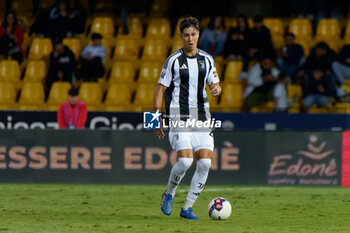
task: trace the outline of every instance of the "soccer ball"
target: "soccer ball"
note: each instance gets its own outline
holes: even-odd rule
[[[217,197],[210,201],[209,205],[208,206],[208,211],[209,217],[210,217],[214,220],[224,220],[228,218],[231,214],[231,205],[228,200],[222,197]]]

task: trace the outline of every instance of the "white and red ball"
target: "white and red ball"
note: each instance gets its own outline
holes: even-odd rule
[[[208,206],[208,211],[209,217],[210,217],[214,220],[224,220],[228,218],[231,214],[231,209],[232,211],[231,205],[228,200],[222,197],[217,197],[210,201],[209,205]]]

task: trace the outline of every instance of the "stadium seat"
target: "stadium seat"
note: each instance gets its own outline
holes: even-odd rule
[[[128,17],[127,21],[128,29],[128,34],[130,37],[134,37],[140,39],[142,38],[143,34],[143,26],[140,18],[132,16],[133,17]],[[118,30],[118,33],[119,35],[123,33],[123,28],[121,25]]]
[[[110,77],[109,82],[112,83],[133,83],[135,78],[135,70],[133,65],[132,62],[124,61],[118,61],[113,64],[110,74]]]
[[[233,28],[237,26],[237,18],[235,17],[224,17],[225,28],[227,32],[230,28]]]
[[[136,90],[135,98],[133,104],[136,107],[152,107],[153,105],[153,97],[155,89],[156,84],[139,84]]]
[[[165,60],[167,55],[168,50],[167,49],[166,41],[158,39],[148,39],[150,40],[146,40],[142,55],[142,60]]]
[[[203,17],[200,21],[200,28],[203,29],[207,27],[211,19],[210,17]]]
[[[277,36],[282,36],[283,38],[284,32],[284,28],[281,20],[277,18],[266,18],[263,20],[263,24],[268,28],[269,28],[270,32],[272,36],[272,37]]]
[[[88,105],[98,105],[101,103],[102,97],[102,93],[101,88],[98,83],[83,83],[80,88],[79,95],[80,99],[83,101]]]
[[[47,72],[46,63],[42,60],[30,60],[27,65],[26,68],[23,81],[28,81],[32,82],[39,81],[43,81],[46,77]]]
[[[316,33],[316,39],[318,40],[330,38],[333,39],[339,39],[340,37],[340,29],[338,21],[335,19],[321,19],[318,24],[317,26]]]
[[[28,58],[31,60],[49,58],[49,56],[53,49],[51,39],[47,38],[34,38],[34,39],[30,48]]]
[[[8,104],[14,104],[16,99],[16,94],[15,85],[11,82],[0,82],[0,108],[1,110],[1,105]]]
[[[109,85],[107,92],[106,99],[104,103],[107,105],[119,105],[126,106],[130,105],[132,91],[131,90],[130,85],[126,84],[123,84],[113,83]]]
[[[44,1],[40,1],[39,6],[39,10],[41,10],[42,11],[47,10],[54,5],[56,0],[46,0]]]
[[[19,82],[20,78],[20,67],[17,61],[18,60],[3,60],[1,61],[0,62],[0,81],[6,81]]]
[[[19,16],[32,16],[33,8],[33,6],[32,1],[20,0],[12,0],[11,10],[15,12]]]
[[[291,23],[290,23],[288,31],[294,34],[297,40],[298,39],[306,39],[310,40],[312,37],[312,26],[310,20],[306,18],[295,18],[297,19],[292,19]]]
[[[169,11],[170,5],[170,1],[164,0],[154,0],[152,3],[150,11],[150,16],[153,17],[159,17],[166,16],[168,11]]]
[[[292,107],[295,108],[296,108],[300,107],[300,103],[302,98],[302,89],[301,85],[300,85],[290,84],[292,85],[288,85],[288,98],[290,103],[292,103]]]
[[[175,40],[180,39],[180,33],[181,35],[180,30],[180,24],[185,17],[180,17],[177,21],[177,22],[176,26],[174,30],[174,34],[173,39]]]
[[[50,90],[49,96],[48,99],[48,104],[60,104],[67,100],[68,98],[68,92],[71,87],[71,84],[68,82],[54,82]]]
[[[296,38],[295,41],[295,43],[301,45],[303,47],[304,53],[304,57],[308,57],[310,53],[310,39],[302,38]]]
[[[97,17],[93,19],[93,20],[90,31],[90,35],[93,33],[97,33],[101,34],[104,38],[111,39],[114,35],[114,24],[112,18],[108,17]]]
[[[228,83],[240,83],[243,81],[238,79],[238,78],[242,70],[243,64],[243,62],[241,61],[231,61],[227,63],[225,72],[224,76],[224,80],[225,84]]]
[[[78,60],[80,58],[81,48],[81,44],[79,39],[77,38],[64,38],[63,40],[63,44],[67,46],[74,54],[75,55],[75,59]]]
[[[344,36],[344,43],[346,44],[350,44],[350,20],[348,20],[345,27]]]
[[[225,84],[223,87],[223,89],[220,102],[220,106],[222,107],[231,108],[232,111],[237,110],[241,108],[243,100],[242,101],[243,90],[243,86],[239,84]]]
[[[19,103],[22,104],[36,104],[36,105],[45,103],[44,102],[44,97],[45,99],[43,84],[40,82],[25,82],[23,85],[23,87],[20,96]]]
[[[139,73],[139,76],[137,80],[138,83],[157,83],[158,80],[160,76],[162,68],[162,62],[158,62],[154,61],[156,62],[143,62],[141,65]]]
[[[182,48],[183,46],[183,42],[181,38],[179,36],[177,39],[176,37],[173,41],[171,52],[172,53],[176,52],[177,50]]]
[[[124,60],[135,61],[138,59],[139,53],[139,48],[138,39],[132,38],[134,37],[122,36],[118,36],[116,40],[116,44],[113,57],[114,60]]]
[[[314,46],[315,45],[319,42],[321,42],[321,41],[326,43],[329,47],[337,53],[339,52],[343,45],[343,43],[340,39],[332,38],[323,38],[319,39],[315,39],[313,42]]]
[[[171,31],[170,23],[168,19],[164,18],[155,18],[150,20],[146,33],[146,38],[163,39],[169,39]]]

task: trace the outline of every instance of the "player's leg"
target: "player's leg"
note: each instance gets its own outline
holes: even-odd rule
[[[198,132],[193,134],[193,143],[195,154],[197,160],[196,169],[191,181],[190,187],[185,204],[182,209],[180,216],[187,218],[194,219],[199,219],[193,214],[192,207],[194,203],[203,189],[207,179],[211,165],[211,160],[214,147],[213,139],[212,135],[208,132]]]
[[[190,189],[187,196],[186,201],[183,207],[180,215],[182,214],[186,216],[193,216],[191,217],[187,217],[193,219],[199,219],[193,214],[192,207],[199,195],[203,189],[207,179],[211,165],[211,163],[212,151],[207,149],[202,149],[195,152],[195,153],[197,161],[196,168],[196,169],[192,178],[190,186]],[[187,212],[187,214],[185,213],[183,212]]]
[[[189,167],[192,165],[193,159],[193,153],[191,144],[190,139],[190,135],[187,133],[177,133],[173,134],[169,134],[169,139],[173,148],[177,150],[177,154],[178,158],[177,163],[172,167],[169,178],[167,188],[163,195],[161,205],[161,209],[165,215],[171,215],[171,209],[172,203],[175,193],[177,187],[181,181]]]

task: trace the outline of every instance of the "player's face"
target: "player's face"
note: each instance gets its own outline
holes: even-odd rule
[[[197,47],[198,40],[199,36],[199,31],[193,27],[188,27],[190,28],[185,28],[182,33],[181,36],[182,39],[184,44],[184,49],[187,51],[194,51]]]

